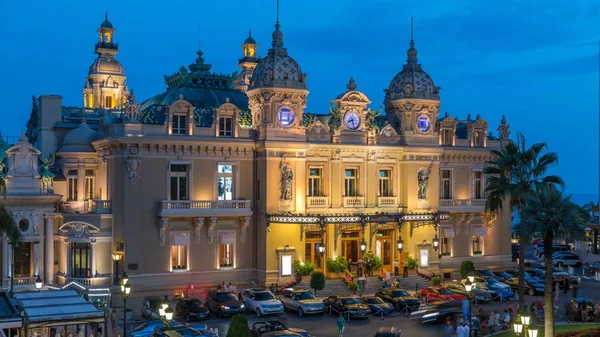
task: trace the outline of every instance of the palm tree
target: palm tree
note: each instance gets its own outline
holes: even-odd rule
[[[520,223],[527,228],[543,235],[545,254],[545,285],[544,300],[546,309],[544,318],[545,326],[545,336],[549,337],[553,336],[553,309],[553,290],[555,289],[553,281],[552,246],[555,239],[579,239],[584,237],[586,220],[578,206],[571,202],[571,196],[564,196],[562,191],[554,186],[550,185],[541,187],[529,195],[525,196],[525,206],[522,210],[524,221]]]
[[[508,204],[511,210],[521,212],[525,205],[525,197],[544,185],[564,185],[560,177],[552,175],[545,176],[548,169],[557,164],[558,160],[557,154],[553,152],[547,152],[547,143],[537,143],[527,149],[524,135],[518,132],[516,142],[510,141],[504,144],[500,150],[492,150],[491,152],[495,158],[491,161],[487,161],[483,171],[486,176],[488,182],[486,187],[487,199],[485,207],[486,212],[494,213],[500,211]],[[520,310],[524,309],[524,250],[527,239],[532,233],[527,231],[522,225],[517,232],[519,239],[519,288],[518,293]],[[522,213],[519,220],[522,224],[524,220]]]

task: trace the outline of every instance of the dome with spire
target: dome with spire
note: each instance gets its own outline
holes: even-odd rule
[[[99,74],[120,75],[124,75],[124,68],[119,61],[115,58],[111,56],[107,55],[103,55],[98,57],[90,67],[89,70],[89,74]]]
[[[393,100],[405,98],[440,100],[439,93],[440,88],[436,87],[432,79],[422,68],[417,59],[417,51],[414,46],[414,40],[411,39],[410,46],[407,52],[407,62],[402,69],[392,80],[386,92],[385,100]]]
[[[100,28],[108,29],[112,29],[114,30],[112,23],[109,20],[108,22],[107,14],[106,17],[104,21],[100,26]]]
[[[58,152],[96,152],[90,143],[97,139],[97,132],[89,127],[84,118],[78,127],[68,132],[63,140],[62,146]]]
[[[305,81],[306,75],[302,72],[300,67],[296,61],[287,53],[287,49],[283,47],[283,34],[280,29],[280,25],[278,21],[275,26],[275,30],[272,35],[273,40],[271,49],[269,49],[267,56],[261,59],[254,70],[248,90],[266,87],[292,88],[301,89],[308,89]]]
[[[257,44],[256,40],[252,37],[251,32],[252,31],[249,31],[249,35],[248,36],[244,42],[244,44]]]

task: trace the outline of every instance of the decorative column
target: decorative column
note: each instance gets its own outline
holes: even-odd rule
[[[6,274],[9,278],[12,277],[12,273],[13,255],[13,246],[8,243],[8,240],[6,240],[7,252],[6,251],[7,261],[7,274]]]
[[[211,220],[210,225],[208,229],[207,239],[209,244],[212,244],[214,239],[214,229],[216,228],[217,222],[217,217],[211,217]]]
[[[66,261],[65,276],[68,277],[72,274],[71,268],[72,264],[72,251],[70,245],[70,241],[68,238],[63,242],[65,242],[66,248]]]
[[[90,240],[91,252],[91,277],[95,277],[96,273],[96,238],[92,237],[90,237],[89,240]]]
[[[54,283],[54,237],[53,239],[54,231],[54,224],[55,214],[48,214],[44,215],[45,221],[44,246],[45,250],[44,255],[44,274],[44,281],[48,284]]]
[[[164,246],[166,238],[166,231],[169,225],[169,219],[165,217],[161,217],[160,219],[159,217],[159,242],[161,246]]]
[[[34,275],[40,275],[40,260],[41,256],[40,251],[40,242],[32,242],[33,244],[33,249],[34,265],[33,267]]]
[[[77,201],[83,202],[85,199],[85,171],[83,163],[78,165],[77,174]],[[83,204],[82,207],[83,209]]]

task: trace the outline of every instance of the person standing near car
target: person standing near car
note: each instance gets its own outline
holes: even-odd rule
[[[395,259],[393,263],[394,274],[396,278],[397,277],[399,276],[399,263],[397,259]]]
[[[464,322],[460,324],[459,324],[456,330],[456,336],[459,337],[468,337]]]
[[[338,332],[338,336],[341,337],[343,337],[343,334],[345,327],[346,322],[342,314],[343,313],[339,313],[337,321]]]
[[[454,335],[454,330],[451,324],[451,321],[449,320],[447,320],[443,330],[444,334],[444,337],[453,337]]]

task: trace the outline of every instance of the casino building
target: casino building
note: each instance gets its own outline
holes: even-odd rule
[[[481,115],[458,118],[440,112],[440,89],[418,62],[415,42],[410,40],[406,62],[385,89],[385,112],[372,109],[370,100],[352,79],[320,114],[304,113],[309,93],[308,76],[284,46],[284,35],[278,21],[265,57],[257,57],[258,44],[251,33],[243,43],[238,75],[214,74],[200,50],[194,62],[165,77],[166,91],[138,102],[117,57],[116,28],[106,19],[99,28],[94,60],[84,81],[81,106],[63,107],[62,96],[41,96],[35,100],[27,131],[16,146],[5,146],[7,160],[4,167],[8,189],[6,202],[24,233],[26,245],[15,257],[6,239],[1,247],[3,283],[7,288],[13,275],[16,288],[30,288],[39,276],[46,286],[76,285],[86,290],[110,287],[126,271],[133,288],[132,300],[150,294],[197,293],[219,282],[234,281],[242,286],[255,279],[260,283],[282,282],[293,276],[292,261],[309,261],[327,273],[326,260],[340,256],[357,261],[368,251],[382,259],[385,270],[391,271],[394,259],[404,263],[409,253],[416,258],[422,270],[439,273],[456,271],[461,261],[471,259],[476,266],[499,267],[510,264],[510,211],[491,215],[484,213],[486,177],[482,173],[484,162],[492,158],[490,152],[508,140],[509,127],[503,117],[495,135]]]

